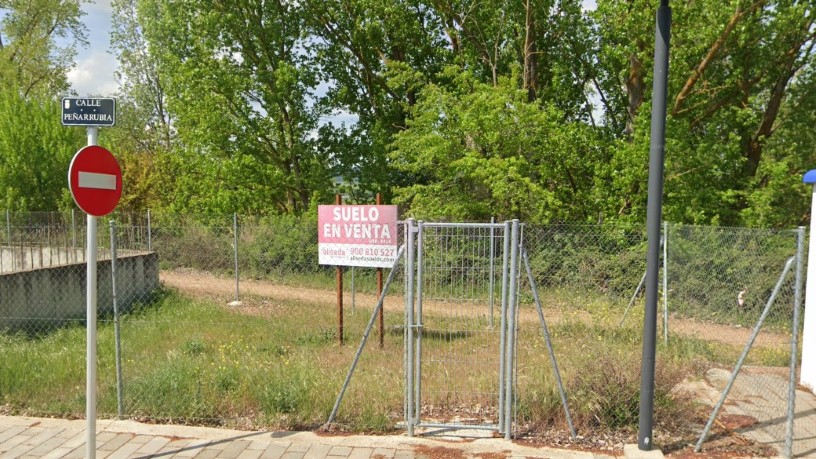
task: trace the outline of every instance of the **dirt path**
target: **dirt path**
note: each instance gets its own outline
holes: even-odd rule
[[[160,273],[160,280],[165,285],[194,296],[211,298],[226,303],[235,298],[235,281],[203,272],[184,270],[169,271],[163,269]],[[299,301],[332,305],[336,303],[336,293],[332,291],[303,287],[297,287],[250,279],[240,281],[239,290],[242,294],[280,301]],[[707,323],[689,319],[672,317],[669,321],[670,331],[685,336],[739,346],[747,342],[753,330],[749,328]],[[763,331],[758,335],[756,345],[783,349],[790,344],[790,337],[786,334]],[[451,303],[424,300],[423,311],[429,314],[450,314]],[[268,304],[251,301],[244,301],[240,308],[246,314],[265,315]],[[386,297],[385,306],[386,311],[401,313],[404,307],[402,295]],[[356,303],[367,308],[373,307],[377,300],[374,295],[356,292],[355,297]],[[549,325],[564,322],[565,316],[557,309],[545,309],[545,316]],[[538,317],[534,310],[523,309],[519,319],[524,322],[538,321]],[[456,308],[456,315],[478,316],[479,312],[473,309]],[[592,319],[588,313],[582,312],[577,317],[588,322]],[[344,292],[344,304],[351,304],[351,292]]]

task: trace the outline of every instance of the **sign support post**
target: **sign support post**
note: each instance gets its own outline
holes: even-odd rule
[[[86,328],[87,332],[86,345],[87,349],[86,364],[86,420],[87,424],[86,453],[86,458],[95,459],[96,410],[97,399],[96,395],[97,373],[97,258],[98,254],[97,241],[97,217],[87,213],[87,258],[86,294],[87,300],[87,319]],[[88,126],[87,131],[88,146],[97,145],[99,128],[95,126]]]
[[[97,217],[105,216],[114,210],[121,196],[122,188],[122,176],[121,169],[115,157],[107,150],[98,146],[99,126],[113,126],[115,122],[115,98],[62,98],[62,124],[68,126],[85,126],[87,131],[87,146],[79,150],[73,158],[68,171],[68,185],[77,206],[85,212],[87,217],[86,270],[86,458],[95,459],[96,443],[97,392],[97,277],[98,239]]]

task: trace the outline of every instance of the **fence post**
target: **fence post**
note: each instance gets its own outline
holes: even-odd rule
[[[72,256],[75,262],[77,261],[76,250],[76,228],[75,209],[71,209],[71,213],[72,235]]]
[[[405,387],[406,393],[406,411],[407,435],[412,438],[414,434],[415,415],[414,408],[414,337],[414,314],[415,264],[415,248],[414,244],[415,238],[415,223],[413,219],[409,219],[407,223],[406,233],[406,245],[408,250],[406,264],[408,267],[406,282],[407,291],[406,314],[406,331],[407,335],[406,366],[407,370]]]
[[[668,240],[668,224],[665,220],[663,223],[663,278],[663,321],[664,343],[668,345],[668,285],[667,281],[668,277],[668,270],[667,266],[668,262],[667,252]]]
[[[504,388],[505,372],[505,351],[507,339],[506,334],[508,295],[508,274],[510,247],[510,239],[511,221],[505,221],[503,231],[503,254],[502,277],[501,305],[500,326],[499,363],[499,379],[498,383],[499,391],[499,406],[498,408],[499,432],[504,432],[505,426],[504,422],[505,394]]]
[[[495,243],[494,239],[495,235],[495,229],[493,225],[495,224],[495,217],[491,217],[490,237],[489,241],[490,245],[489,252],[489,260],[490,258],[489,267],[489,325],[492,330],[494,327],[494,305],[495,269],[494,265],[495,255]]]
[[[505,385],[504,408],[504,416],[505,440],[511,440],[512,434],[513,381],[515,334],[515,309],[517,290],[518,262],[519,221],[514,219],[512,223],[510,265],[508,296],[506,316],[507,314],[506,349],[504,380]]]
[[[237,213],[233,213],[233,218],[234,242],[234,259],[235,281],[235,303],[237,304],[240,302],[239,297],[239,276],[238,253],[238,234]]]
[[[791,346],[790,368],[789,377],[788,407],[784,450],[784,454],[787,459],[793,457],[793,445],[795,412],[796,380],[796,369],[798,357],[798,331],[801,303],[801,293],[803,281],[803,269],[804,249],[805,227],[799,227],[797,230],[797,241],[796,264],[794,292],[794,301]]]
[[[151,212],[148,208],[147,213],[147,248],[149,252],[152,251],[152,239],[151,218]]]
[[[116,266],[117,256],[117,241],[115,221],[112,219],[109,221],[110,231],[111,269],[112,303],[114,316],[115,352],[116,379],[117,381],[117,412],[119,420],[123,418],[123,382],[121,360],[121,347],[120,320],[117,297],[117,284],[116,280],[117,276]]]

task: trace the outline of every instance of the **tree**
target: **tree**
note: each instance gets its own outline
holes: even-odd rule
[[[784,158],[784,147],[775,151],[776,157],[765,154],[775,135],[789,139],[783,132],[795,124],[788,121],[798,117],[802,106],[793,95],[814,97],[796,89],[814,64],[814,3],[794,0],[733,0],[728,2],[698,1],[673,5],[673,18],[667,130],[665,216],[675,221],[737,225],[751,214],[750,221],[757,222],[756,215],[745,211],[750,205],[768,200],[762,188],[781,182],[775,179],[784,168],[790,173],[793,163]],[[651,95],[651,46],[653,42],[654,12],[652,3],[640,0],[621,2],[600,0],[595,14],[602,50],[598,63],[603,67],[605,97],[617,111],[626,114],[627,122],[619,136],[627,145],[621,144],[618,152],[645,159],[650,140],[643,130],[649,131],[648,121],[642,114]],[[628,188],[612,190],[626,202],[624,213],[638,212],[645,207],[645,193],[638,181],[631,181]],[[639,161],[622,175],[639,175],[646,163]],[[775,164],[761,167],[766,156]],[[798,192],[788,191],[789,198]]]
[[[8,81],[15,80],[24,96],[37,92],[50,95],[58,94],[68,89],[67,72],[73,65],[77,44],[86,44],[86,30],[80,19],[82,15],[78,0],[0,0],[0,80]]]
[[[78,128],[68,128],[60,125],[61,109],[58,99],[37,95],[21,96],[19,87],[5,80],[0,86],[0,111],[5,114],[0,119],[0,197],[0,207],[15,211],[46,211],[71,208],[72,202],[67,185],[67,173],[70,161],[76,151],[85,144],[85,132]]]
[[[410,214],[417,217],[458,220],[484,220],[494,217],[501,219],[517,218],[537,222],[592,221],[597,215],[593,194],[596,165],[605,162],[607,152],[600,139],[588,125],[578,122],[565,123],[563,113],[553,106],[528,102],[528,91],[518,88],[518,79],[500,78],[497,86],[482,83],[459,68],[453,67],[446,70],[456,84],[453,90],[430,84],[421,91],[406,130],[397,134],[392,155],[398,169],[414,175],[426,177],[428,181],[398,188],[397,202],[410,206]]]
[[[155,58],[178,141],[173,153],[191,161],[174,165],[183,171],[178,183],[202,186],[207,190],[201,201],[217,196],[210,211],[301,212],[308,208],[313,193],[325,193],[330,186],[325,157],[321,156],[313,138],[320,111],[310,100],[318,81],[315,71],[309,64],[310,45],[304,37],[302,11],[298,3],[246,1],[213,1],[203,2],[142,0],[136,10],[148,44],[148,52]],[[208,173],[185,169],[188,164],[204,167]],[[189,195],[189,190],[178,190],[180,195]],[[177,200],[176,204],[184,207],[186,202]]]

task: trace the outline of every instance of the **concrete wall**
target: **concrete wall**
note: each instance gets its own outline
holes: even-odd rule
[[[36,333],[44,330],[63,325],[66,321],[75,320],[83,323],[86,316],[86,265],[82,263],[4,274],[0,274],[0,329],[10,329]],[[117,301],[120,312],[126,311],[136,302],[149,301],[159,285],[158,255],[154,252],[149,253],[131,254],[118,257],[116,264],[117,278]],[[99,260],[97,267],[97,302],[99,315],[113,312],[112,299],[111,260]]]
[[[86,251],[85,247],[75,249],[68,247],[32,246],[0,246],[0,274],[4,273],[49,267],[68,265],[85,261]],[[103,250],[100,250],[100,258],[102,255]]]

